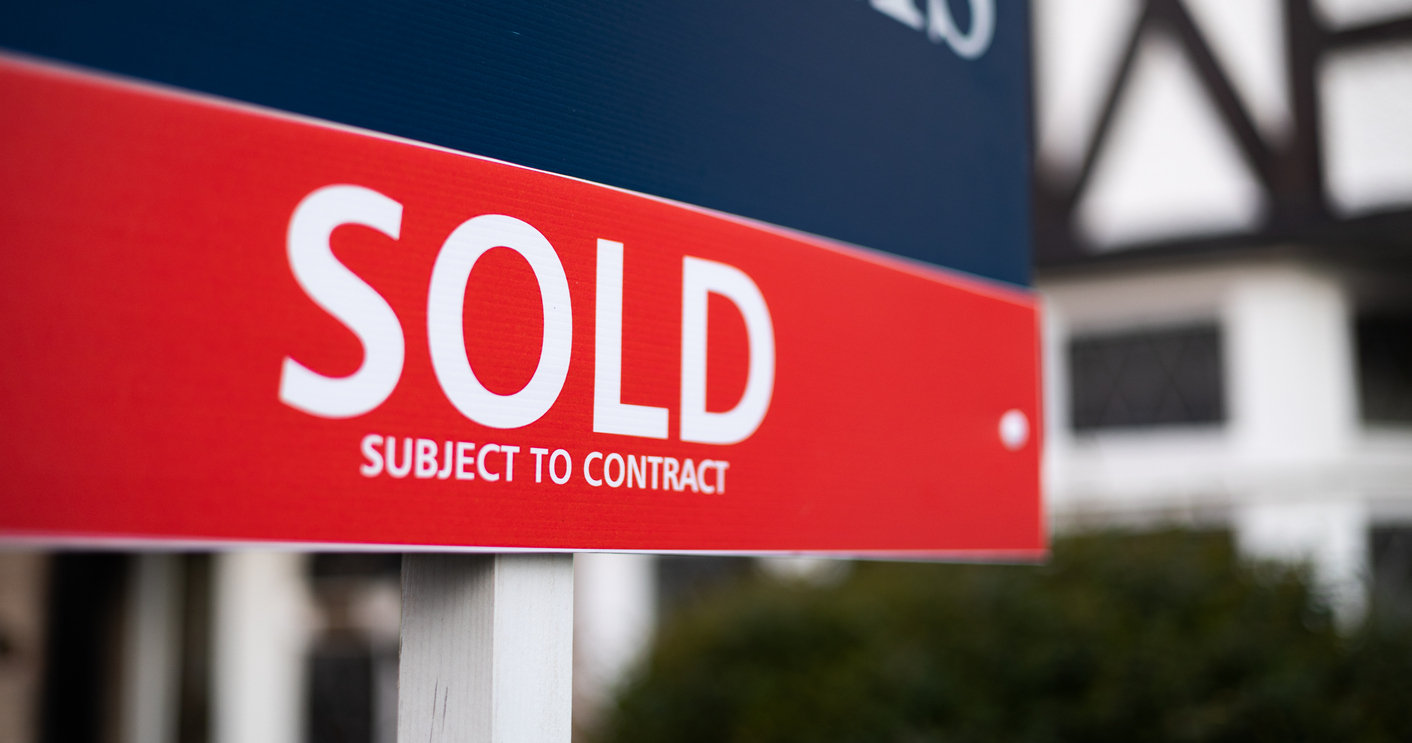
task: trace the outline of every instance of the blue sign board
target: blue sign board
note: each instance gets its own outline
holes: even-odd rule
[[[1023,286],[1029,277],[1029,10],[1022,0],[718,0],[711,2],[407,2],[403,0],[214,0],[201,2],[50,0],[0,5],[0,47],[294,112],[729,212]]]

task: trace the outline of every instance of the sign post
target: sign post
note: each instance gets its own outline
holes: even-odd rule
[[[398,719],[398,740],[437,743],[564,743],[571,738],[573,588],[573,557],[566,554],[412,554],[404,556]]]

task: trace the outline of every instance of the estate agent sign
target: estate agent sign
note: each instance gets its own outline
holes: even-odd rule
[[[803,146],[768,131],[701,134],[675,112],[640,112],[646,144],[614,143],[632,130],[601,122],[597,141],[578,123],[555,126],[501,101],[485,103],[446,82],[449,99],[422,103],[426,127],[310,93],[309,106],[280,105],[289,85],[256,68],[249,84],[207,73],[209,51],[191,49],[193,79],[126,48],[67,52],[42,33],[46,10],[13,20],[0,63],[0,334],[7,352],[0,368],[0,535],[43,542],[308,543],[403,549],[601,550],[921,556],[1030,557],[1045,548],[1038,492],[1040,409],[1036,299],[1024,287],[1024,15],[1020,4],[829,0],[859,26],[830,28],[878,38],[854,49],[859,75],[896,62],[895,79],[856,80],[825,63],[800,95],[834,84],[882,117],[795,131]],[[757,91],[738,91],[744,118],[774,121],[755,93],[789,95],[788,64],[764,56]],[[622,72],[696,82],[681,95],[722,95],[664,50],[664,70]],[[564,153],[560,134],[597,150]],[[507,97],[521,94],[510,71],[500,71]],[[748,141],[783,153],[739,153]],[[840,166],[833,183],[820,182],[830,159]],[[828,105],[805,100],[777,114]]]

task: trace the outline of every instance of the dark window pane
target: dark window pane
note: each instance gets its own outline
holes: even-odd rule
[[[1371,538],[1373,577],[1373,602],[1376,615],[1381,620],[1405,623],[1412,619],[1412,527],[1406,526],[1378,527],[1372,529]]]
[[[1370,421],[1401,422],[1412,422],[1412,316],[1363,317],[1357,321],[1357,337],[1361,406],[1363,418]]]
[[[59,553],[52,559],[49,592],[49,619],[40,739],[46,743],[103,743],[116,718],[116,683],[119,677],[122,608],[129,557],[125,554],[93,553]]]
[[[349,644],[317,648],[310,659],[309,734],[309,743],[373,743],[373,652],[367,645]]]
[[[1070,377],[1073,427],[1080,431],[1104,428],[1219,422],[1225,420],[1220,332],[1214,324],[1192,327],[1074,338],[1069,345]]]

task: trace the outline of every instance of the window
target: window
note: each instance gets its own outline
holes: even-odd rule
[[[1075,337],[1069,345],[1070,397],[1072,404],[1072,427],[1079,432],[1100,429],[1223,422],[1225,415],[1220,331],[1214,324],[1116,334]]]
[[[1412,422],[1412,316],[1380,316],[1359,318],[1356,328],[1359,386],[1362,415],[1365,420],[1383,422]]]
[[[1404,525],[1375,527],[1371,531],[1371,548],[1373,587],[1373,607],[1379,619],[1404,623],[1412,619],[1412,527]]]

